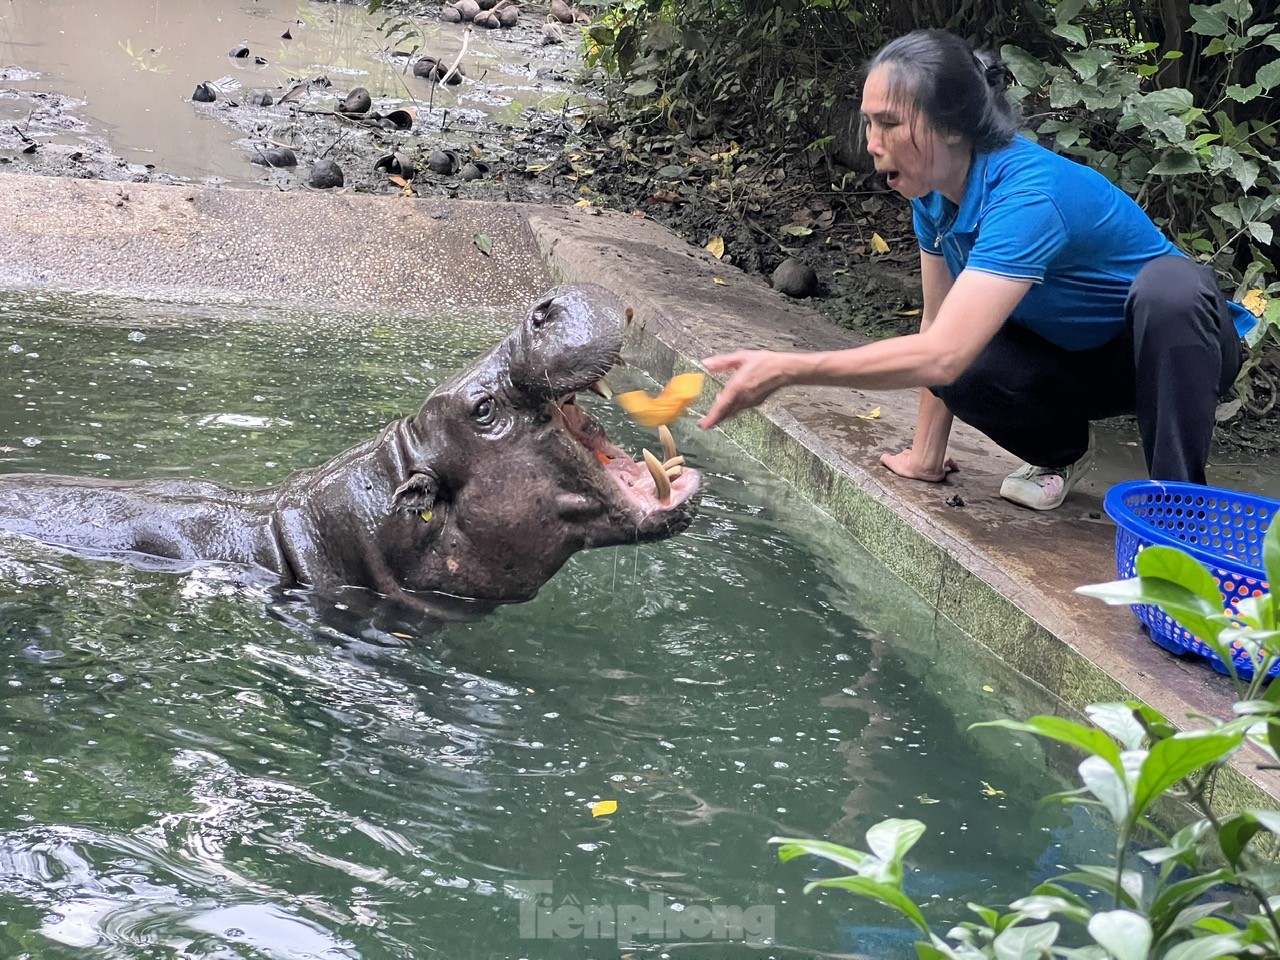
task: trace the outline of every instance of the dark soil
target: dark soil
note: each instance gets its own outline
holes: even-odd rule
[[[918,254],[906,205],[867,170],[847,170],[820,156],[809,160],[736,142],[667,135],[626,137],[583,112],[550,114],[530,110],[510,124],[474,111],[451,114],[435,105],[432,98],[374,104],[379,113],[404,105],[416,114],[413,129],[401,131],[331,112],[346,91],[318,78],[295,78],[304,88],[293,103],[280,103],[288,89],[271,90],[273,105],[250,106],[250,90],[191,105],[243,131],[247,155],[286,145],[293,150],[297,166],[249,168],[245,180],[282,189],[308,189],[311,170],[320,160],[335,160],[345,175],[343,190],[422,197],[441,196],[559,204],[590,204],[650,217],[691,243],[721,251],[724,261],[767,279],[788,258],[811,266],[818,285],[809,303],[834,323],[877,338],[915,330],[919,322]],[[46,94],[32,97],[27,127],[0,130],[0,169],[117,180],[170,182],[175,178],[115,157],[105,144],[86,138],[79,147],[30,146],[37,132],[75,129],[77,101]],[[1262,455],[1280,450],[1280,406],[1276,403],[1280,356],[1274,349],[1249,380],[1244,404],[1225,408],[1221,439],[1228,447]],[[572,83],[578,69],[576,34],[567,29],[567,43],[546,43],[545,10],[526,4],[518,26],[499,35],[533,77],[560,84]],[[400,0],[386,7],[424,18],[438,17],[437,6]],[[428,169],[433,155],[452,152],[458,169],[439,174]],[[411,178],[386,169],[385,159],[398,154],[413,165]],[[463,180],[461,166],[470,160],[485,174],[477,180]]]

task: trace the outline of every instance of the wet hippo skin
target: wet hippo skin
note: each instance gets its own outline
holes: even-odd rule
[[[135,562],[230,563],[266,570],[282,588],[305,587],[332,595],[354,586],[417,607],[443,595],[491,604],[528,600],[579,549],[667,539],[683,530],[693,519],[700,483],[697,471],[687,470],[674,479],[664,501],[650,472],[611,443],[601,425],[577,403],[577,392],[593,387],[618,361],[629,313],[609,291],[586,285],[556,288],[534,305],[514,330],[489,353],[433,391],[417,414],[392,422],[377,437],[271,487],[241,490],[198,479],[110,480],[37,474],[0,475],[0,528],[78,553]]]

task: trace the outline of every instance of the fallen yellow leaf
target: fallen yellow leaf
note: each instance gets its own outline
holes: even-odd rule
[[[1242,302],[1243,306],[1251,312],[1256,317],[1262,316],[1268,304],[1268,300],[1260,289],[1252,289],[1247,292]]]
[[[890,245],[877,233],[873,233],[871,241],[871,247],[872,251],[878,254],[887,254],[890,250]]]
[[[704,377],[702,373],[694,372],[674,376],[656,397],[650,397],[643,391],[632,391],[616,395],[617,402],[642,426],[655,427],[669,424],[680,416],[701,392]]]
[[[713,283],[719,285],[726,285],[726,281],[722,279],[717,277],[718,278],[713,278]]]
[[[922,794],[917,797],[918,802],[922,804],[935,804],[941,802],[938,800],[930,797],[926,794]]]
[[[896,311],[894,315],[900,317],[913,317],[921,314],[921,310],[917,308],[918,309],[903,309]]]
[[[994,688],[989,685],[983,685],[982,690],[989,693],[994,692]]]
[[[618,807],[617,801],[613,800],[603,800],[590,805],[591,812],[593,817],[606,816],[615,813]]]
[[[1005,797],[1006,795],[1005,791],[992,787],[987,781],[980,781],[982,788],[981,792],[984,796],[997,797]]]
[[[858,418],[870,421],[871,420],[879,419],[882,414],[882,408],[878,406],[867,413],[863,414],[857,414]]]
[[[592,205],[590,200],[586,198],[582,198],[575,202],[574,206],[579,208],[583,207],[587,207]]]
[[[704,248],[719,260],[723,257],[725,250],[725,242],[723,236],[717,236],[708,242]]]

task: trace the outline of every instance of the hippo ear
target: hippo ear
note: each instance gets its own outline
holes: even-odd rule
[[[414,473],[393,492],[392,508],[422,515],[424,519],[430,519],[438,495],[438,482],[435,474],[428,471]]]

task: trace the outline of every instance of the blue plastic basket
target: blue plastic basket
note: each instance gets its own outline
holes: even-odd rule
[[[1228,490],[1186,483],[1140,480],[1119,484],[1106,493],[1104,508],[1117,525],[1116,566],[1120,579],[1135,577],[1136,556],[1148,545],[1159,544],[1180,548],[1206,566],[1218,583],[1226,612],[1234,612],[1240,600],[1268,591],[1262,564],[1263,539],[1272,520],[1280,511],[1280,501]],[[1134,605],[1134,613],[1148,629],[1151,640],[1174,653],[1202,655],[1216,671],[1227,673],[1226,667],[1215,652],[1154,606]],[[1252,677],[1253,665],[1246,651],[1237,642],[1232,649],[1232,660],[1240,677]],[[1280,669],[1278,661],[1268,673],[1274,677]]]

